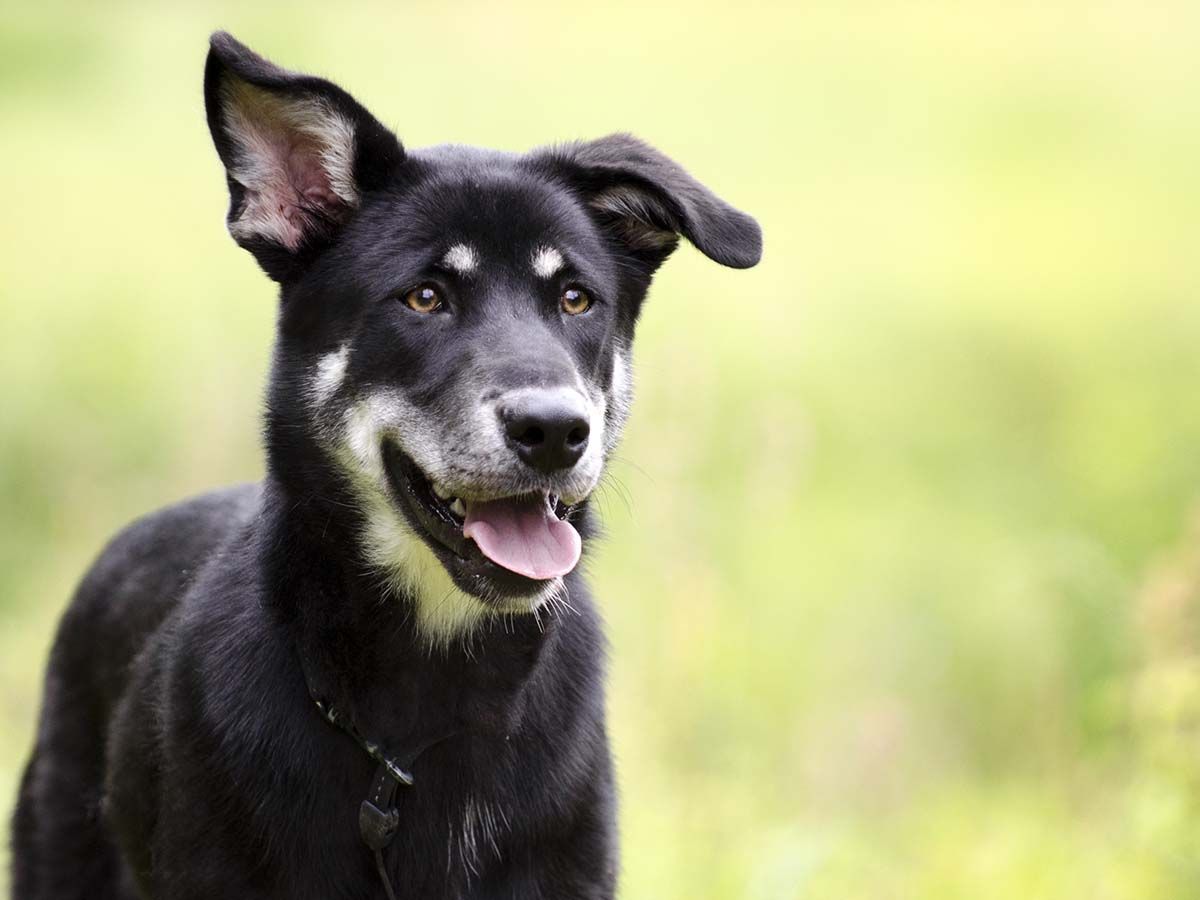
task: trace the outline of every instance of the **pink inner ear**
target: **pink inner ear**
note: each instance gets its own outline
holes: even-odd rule
[[[358,200],[352,181],[353,126],[319,100],[310,98],[283,98],[241,82],[228,87],[225,116],[228,132],[238,148],[237,164],[231,168],[231,176],[245,188],[244,204],[229,228],[237,238],[268,238],[294,252],[309,237],[342,219]]]
[[[305,141],[293,144],[287,160],[287,171],[290,183],[295,194],[295,206],[300,207],[332,211],[343,204],[332,188],[330,177],[322,166],[319,149]]]

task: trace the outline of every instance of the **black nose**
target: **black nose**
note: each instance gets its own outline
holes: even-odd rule
[[[582,398],[570,391],[558,390],[543,392],[523,392],[509,401],[502,401],[499,407],[499,415],[509,443],[524,462],[533,468],[546,473],[568,468],[576,464],[583,454],[587,446],[590,428]]]

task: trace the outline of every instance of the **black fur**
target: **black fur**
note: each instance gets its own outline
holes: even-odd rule
[[[459,147],[410,152],[346,93],[328,82],[283,71],[220,33],[214,36],[204,81],[209,121],[218,152],[230,172],[231,223],[246,210],[247,188],[234,177],[239,151],[222,118],[223,78],[237,78],[279,97],[318,98],[355,124],[353,175],[361,201],[298,210],[304,240],[291,248],[266,236],[238,237],[281,286],[281,307],[266,419],[268,474],[263,483],[210,494],[150,515],[118,534],[86,576],[62,621],[50,659],[35,747],[22,783],[13,829],[14,900],[383,897],[383,889],[358,832],[356,815],[376,767],[363,751],[319,715],[306,687],[302,656],[317,690],[351,716],[368,737],[398,755],[447,733],[414,763],[415,786],[401,790],[398,835],[384,856],[400,898],[605,898],[613,896],[617,872],[614,786],[604,718],[603,638],[594,606],[577,569],[565,578],[572,610],[490,618],[473,634],[432,647],[414,617],[415,597],[387,588],[363,551],[364,508],[350,477],[331,452],[310,394],[315,363],[340,346],[352,347],[342,394],[388,386],[438,421],[461,414],[462,382],[480,378],[497,389],[578,377],[611,397],[614,347],[628,347],[649,281],[681,234],[724,265],[753,266],[761,250],[758,228],[653,149],[625,135],[516,156]],[[569,275],[598,298],[587,315],[568,320],[557,312],[559,281],[540,285],[518,265],[539,242],[551,242],[569,255]],[[445,547],[432,547],[459,587],[486,603],[532,590],[520,577],[460,564]],[[437,258],[453,240],[470,240],[489,265],[471,280],[437,268]],[[421,316],[395,300],[414,285],[433,282],[447,297],[453,313]],[[571,512],[586,545],[593,531],[586,497]],[[625,206],[593,202],[617,187]]]

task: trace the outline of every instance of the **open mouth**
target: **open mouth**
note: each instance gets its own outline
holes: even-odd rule
[[[546,583],[571,571],[579,561],[582,539],[568,519],[573,509],[551,493],[525,493],[486,501],[453,496],[432,482],[411,459],[389,441],[382,450],[392,490],[399,496],[411,521],[427,534],[431,547],[442,557],[452,575],[473,584],[482,578],[494,588],[508,594],[531,594],[543,588]]]

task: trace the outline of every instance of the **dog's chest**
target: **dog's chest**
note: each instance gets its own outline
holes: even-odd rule
[[[337,823],[335,843],[355,864],[334,866],[338,871],[355,870],[355,883],[365,879],[384,895],[369,837],[362,837],[360,815],[390,818],[381,861],[398,897],[472,897],[516,856],[526,836],[543,830],[539,824],[552,806],[545,794],[546,786],[560,782],[557,756],[545,741],[547,725],[542,704],[527,705],[524,689],[537,654],[520,653],[521,660],[484,658],[444,671],[426,664],[416,675],[399,669],[387,685],[354,685],[352,693],[354,729],[326,728],[318,737],[324,771],[340,771],[342,776],[320,784],[321,810],[311,821]],[[410,772],[414,783],[380,793],[380,785],[390,782],[372,751],[376,750]],[[308,839],[321,840],[320,827],[313,829]],[[333,860],[311,860],[305,862],[327,867]]]
[[[447,858],[451,866],[458,865],[465,877],[479,877],[484,870],[493,863],[502,863],[512,826],[503,803],[482,799],[468,798],[462,806],[461,814],[456,822],[452,822],[448,833]]]
[[[414,784],[398,789],[393,803],[397,822],[391,837],[381,851],[381,860],[398,900],[405,898],[470,898],[484,895],[515,861],[527,855],[529,836],[545,828],[544,816],[550,806],[537,783],[554,783],[558,777],[550,760],[527,759],[530,778],[524,785],[514,771],[513,753],[486,740],[455,741],[436,749],[413,765]],[[361,805],[368,797],[369,787],[365,782],[357,793],[354,785],[329,786],[308,822],[307,834],[299,841],[294,897],[308,896],[318,882],[329,894],[313,893],[314,897],[386,897],[374,855],[360,834],[358,816]],[[359,771],[351,782],[360,783],[365,772]],[[489,760],[482,770],[476,763],[481,757]],[[305,853],[303,847],[319,847],[319,852]]]

